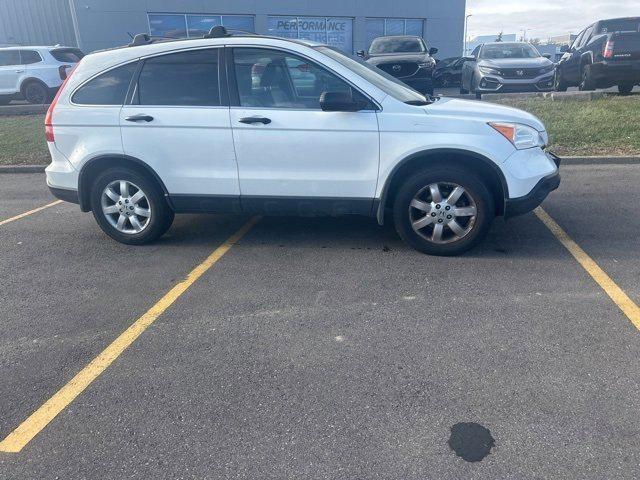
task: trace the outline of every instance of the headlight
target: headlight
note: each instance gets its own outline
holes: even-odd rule
[[[498,69],[493,68],[484,66],[479,66],[479,68],[482,73],[489,74],[500,75],[500,70]]]
[[[544,147],[546,142],[542,134],[535,129],[526,125],[510,123],[490,123],[488,124],[513,144],[516,149],[520,150],[538,147]]]
[[[554,70],[555,69],[555,65],[551,65],[540,69],[539,73],[542,74],[548,73]]]

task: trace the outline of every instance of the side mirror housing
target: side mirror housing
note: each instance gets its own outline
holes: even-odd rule
[[[320,97],[320,106],[323,111],[344,112],[356,112],[361,110],[365,107],[359,102],[355,101],[350,93],[344,92],[323,92]]]
[[[429,55],[432,56],[438,53],[439,49],[434,47],[433,47],[429,49]]]
[[[542,56],[545,58],[550,59],[551,59],[551,54],[543,54]]]
[[[356,55],[362,58],[365,58],[366,55],[364,50],[358,50],[356,53]]]

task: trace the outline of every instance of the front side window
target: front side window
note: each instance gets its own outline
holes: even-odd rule
[[[480,58],[485,59],[499,59],[522,58],[535,58],[540,57],[540,54],[534,46],[525,43],[519,44],[497,43],[495,44],[486,44],[482,49]]]
[[[42,59],[39,53],[35,51],[31,50],[21,50],[20,54],[21,56],[21,64],[26,65],[38,63],[42,61]]]
[[[240,105],[246,107],[320,109],[320,97],[323,92],[348,92],[358,101],[367,102],[363,95],[344,81],[320,66],[301,57],[279,51],[266,49],[240,48],[234,50],[234,70],[238,89]]]
[[[73,102],[80,105],[123,105],[133,75],[137,67],[137,61],[111,70],[94,78],[78,89],[72,97]]]
[[[18,50],[0,50],[0,66],[12,66],[20,64],[20,56]]]
[[[380,69],[367,63],[357,56],[347,55],[335,49],[325,46],[315,47],[315,49],[339,63],[395,99],[404,102],[425,102],[425,97],[399,80]]]
[[[220,106],[219,70],[218,65],[218,49],[205,49],[164,55],[146,60],[139,76],[137,92],[137,100],[140,105],[171,106]]]

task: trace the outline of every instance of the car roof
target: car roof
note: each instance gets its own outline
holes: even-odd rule
[[[35,50],[47,50],[68,49],[79,49],[76,47],[72,47],[60,45],[50,46],[44,46],[22,45],[11,45],[7,46],[0,46],[0,50],[28,49]]]

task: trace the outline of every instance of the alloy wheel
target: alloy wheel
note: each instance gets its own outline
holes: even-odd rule
[[[151,216],[151,207],[145,193],[136,185],[131,182],[124,180],[116,180],[108,184],[103,191],[101,197],[102,212],[111,226],[123,233],[128,234],[137,234],[143,231],[149,224]]]
[[[467,236],[473,229],[476,222],[477,210],[476,202],[468,191],[460,185],[448,182],[437,182],[429,185],[418,192],[411,201],[409,207],[409,217],[413,230],[419,235],[428,241],[438,244],[445,244],[455,242]]]

